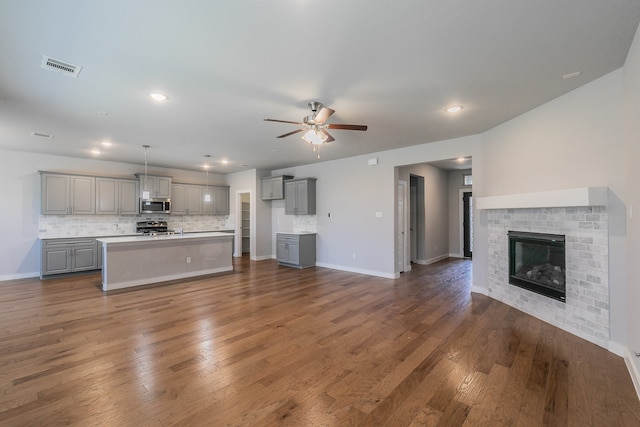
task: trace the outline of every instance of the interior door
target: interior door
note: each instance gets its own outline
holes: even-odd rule
[[[463,247],[464,257],[472,258],[473,249],[473,201],[472,192],[463,192]]]

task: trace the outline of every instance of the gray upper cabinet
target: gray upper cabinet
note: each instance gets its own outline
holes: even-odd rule
[[[201,186],[197,185],[175,183],[171,185],[172,203],[172,208],[171,210],[172,214],[183,215],[196,215],[202,213],[202,195]]]
[[[229,215],[229,187],[207,186],[192,184],[173,183],[171,187],[172,198],[172,214],[177,215]]]
[[[213,215],[229,215],[230,211],[229,192],[229,187],[221,187],[217,186],[213,188]]]
[[[50,173],[41,173],[41,213],[47,215],[66,215],[73,214],[80,215],[95,214],[95,177],[90,176],[70,175],[66,175]]]
[[[305,178],[303,179],[299,179],[287,181],[285,183],[285,215],[311,215],[316,213],[316,178]]]
[[[134,174],[139,178],[140,198],[145,190],[149,192],[149,198],[171,198],[172,194],[171,192],[172,188],[171,177],[157,176],[147,175],[145,179],[145,174]]]
[[[96,214],[129,215],[133,215],[137,214],[138,186],[138,182],[134,180],[96,177]]]
[[[287,175],[281,175],[283,176],[265,177],[261,178],[261,200],[275,200],[284,198],[284,182],[293,178],[293,176]]]

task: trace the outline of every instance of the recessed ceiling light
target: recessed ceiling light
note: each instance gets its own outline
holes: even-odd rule
[[[459,105],[456,105],[445,108],[447,109],[444,110],[449,113],[455,113],[460,112],[463,108],[463,106]]]
[[[167,96],[161,93],[154,92],[150,92],[152,93],[149,93],[149,97],[156,101],[163,102],[161,101],[165,101],[169,98]]]
[[[219,162],[226,165],[230,162],[226,159],[224,159]]]
[[[100,155],[101,153],[101,151],[97,149],[93,149],[92,148],[91,153],[95,155]]]
[[[108,141],[105,141],[101,142],[101,145],[105,147],[109,147],[112,146],[112,143]]]

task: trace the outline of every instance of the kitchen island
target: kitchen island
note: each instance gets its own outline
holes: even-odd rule
[[[229,271],[233,270],[232,259],[232,248],[233,234],[218,232],[177,235],[104,237],[96,239],[102,246],[103,261],[102,270],[102,290],[107,291],[204,275]]]

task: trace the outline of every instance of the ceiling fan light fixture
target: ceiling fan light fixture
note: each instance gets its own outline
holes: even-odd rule
[[[310,129],[300,138],[302,139],[308,143],[315,145],[320,145],[324,144],[327,138],[328,137],[324,134],[314,129]]]

